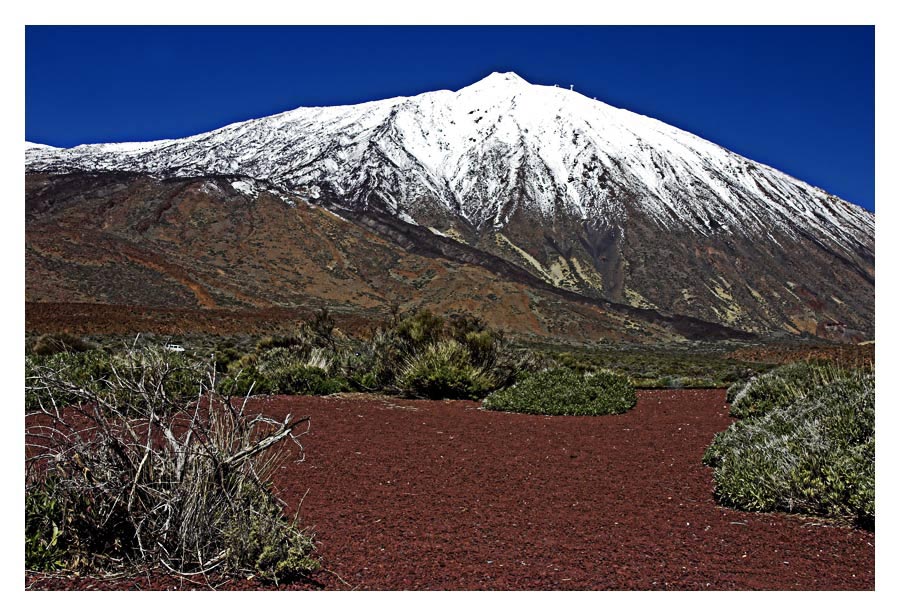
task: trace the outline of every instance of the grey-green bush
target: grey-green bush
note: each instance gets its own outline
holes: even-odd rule
[[[863,527],[874,527],[874,375],[855,373],[813,388],[795,402],[782,405],[767,413],[738,421],[716,437],[704,455],[704,463],[714,467],[715,493],[720,504],[750,511],[788,511],[851,520]]]
[[[624,413],[635,405],[637,400],[634,388],[627,378],[610,372],[601,372],[583,375],[569,369],[561,368],[542,372],[527,377],[511,386],[493,393],[484,400],[484,407],[489,409],[534,414],[557,415],[600,415]]]
[[[741,387],[730,388],[728,392],[731,404],[731,415],[740,418],[763,415],[775,409],[791,403],[805,396],[814,389],[822,385],[830,383],[845,377],[851,372],[833,364],[811,363],[794,363],[781,366],[767,373],[754,377]]]

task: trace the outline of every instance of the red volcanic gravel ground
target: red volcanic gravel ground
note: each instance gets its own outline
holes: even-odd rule
[[[311,432],[303,438],[306,462],[286,465],[275,483],[293,511],[302,498],[301,523],[314,528],[324,569],[313,581],[279,588],[531,590],[674,589],[874,589],[874,533],[826,525],[822,521],[779,514],[752,514],[718,507],[713,500],[712,472],[699,462],[713,435],[730,424],[723,390],[640,391],[638,405],[625,415],[602,417],[540,417],[480,410],[477,402],[419,401],[349,397],[318,398],[274,397],[254,401],[254,409],[279,417],[287,413],[311,416]],[[167,578],[109,581],[26,577],[32,588],[195,588]],[[238,581],[222,588],[261,588],[255,581]]]

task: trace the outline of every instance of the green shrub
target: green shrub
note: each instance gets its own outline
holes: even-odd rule
[[[416,351],[438,342],[444,338],[444,326],[445,322],[443,318],[432,313],[428,310],[422,310],[414,315],[403,319],[394,329],[397,336],[404,345],[407,351]]]
[[[349,383],[344,378],[331,376],[326,368],[330,366],[330,361],[325,358],[324,351],[317,349],[304,353],[296,347],[276,347],[269,348],[258,355],[254,354],[246,357],[236,366],[229,368],[229,375],[222,381],[222,389],[234,395],[247,395],[253,385],[252,393],[261,394],[309,395],[325,395],[349,390]]]
[[[182,354],[170,353],[154,347],[128,349],[125,353],[114,354],[96,349],[80,353],[59,353],[43,358],[26,359],[26,409],[38,409],[42,403],[46,406],[75,404],[84,394],[100,395],[107,391],[114,376],[118,373],[124,377],[132,377],[138,374],[151,374],[160,380],[153,384],[179,403],[196,399],[200,392],[200,380],[197,376],[196,362]],[[119,395],[122,406],[129,402],[128,397],[138,394],[121,391]],[[80,387],[84,392],[74,391],[69,387],[59,387],[63,383]],[[166,365],[166,370],[145,370],[150,366]],[[39,382],[34,378],[39,372],[42,376]]]
[[[703,461],[714,468],[715,494],[721,504],[751,511],[770,511],[779,510],[853,520],[864,527],[874,527],[874,375],[857,373],[813,388],[795,402],[777,407],[767,413],[740,420],[718,435],[705,453]]]
[[[743,387],[731,389],[731,416],[741,418],[764,415],[775,409],[789,404],[806,396],[811,391],[821,385],[836,381],[848,375],[848,371],[832,364],[806,363],[794,363],[781,366],[769,372],[750,379]]]
[[[217,346],[214,351],[215,364],[216,372],[220,374],[224,374],[228,372],[228,366],[239,360],[242,356],[240,352],[232,346],[228,345],[229,346]]]
[[[437,398],[451,397],[474,398],[481,397],[492,389],[510,384],[526,368],[533,367],[532,354],[523,352],[511,353],[504,344],[502,332],[491,329],[479,318],[466,315],[455,315],[445,320],[425,309],[411,316],[401,317],[396,313],[390,326],[374,331],[370,338],[355,348],[355,354],[342,363],[347,378],[358,388],[364,391],[376,390],[413,396]]]
[[[312,319],[302,325],[307,337],[311,339],[315,346],[322,348],[328,348],[334,351],[337,347],[335,335],[335,321],[328,308],[324,307],[316,312]]]
[[[484,400],[484,408],[524,413],[556,415],[599,415],[624,413],[637,403],[635,391],[627,378],[610,372],[583,375],[568,369],[561,368],[534,374],[511,386],[493,393]]]
[[[471,353],[465,346],[454,340],[448,340],[432,344],[407,360],[398,378],[398,385],[406,395],[433,399],[450,398],[480,399],[495,387],[495,383],[488,372],[473,363]]]
[[[733,403],[738,394],[749,385],[749,381],[736,381],[729,386],[726,391],[726,401],[729,403]]]
[[[27,570],[47,571],[64,567],[67,563],[68,552],[66,548],[62,530],[64,523],[63,511],[57,499],[56,488],[58,481],[52,480],[44,480],[34,483],[26,489],[25,500],[25,565]]]

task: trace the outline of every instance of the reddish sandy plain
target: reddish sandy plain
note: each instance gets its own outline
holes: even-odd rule
[[[874,589],[874,533],[835,526],[825,521],[782,514],[754,514],[718,507],[713,498],[712,471],[699,462],[713,435],[730,424],[724,390],[640,391],[638,405],[625,415],[605,417],[538,417],[481,410],[477,401],[417,401],[364,397],[271,397],[254,400],[254,409],[276,417],[311,415],[311,432],[303,438],[306,461],[287,463],[275,483],[294,514],[299,504],[301,524],[314,530],[323,567],[310,581],[275,587],[254,581],[188,580],[156,575],[112,580],[67,576],[25,576],[26,587],[36,589],[264,589],[629,590]]]

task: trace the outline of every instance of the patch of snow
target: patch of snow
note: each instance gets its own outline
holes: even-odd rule
[[[231,186],[236,190],[241,193],[252,198],[258,197],[259,192],[254,185],[247,181],[243,180],[231,181]]]
[[[398,218],[401,220],[409,224],[418,226],[418,223],[410,215],[403,211],[397,211]]]

